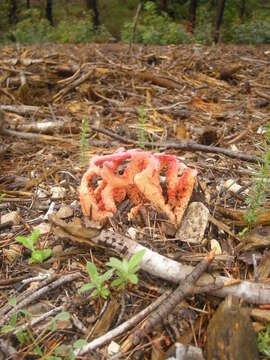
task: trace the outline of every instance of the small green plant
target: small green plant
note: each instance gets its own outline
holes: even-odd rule
[[[267,189],[268,187],[267,180],[270,179],[270,146],[269,148],[270,142],[270,122],[266,129],[265,138],[262,144],[262,148],[260,157],[261,161],[258,165],[257,178],[254,182],[249,195],[246,201],[249,208],[247,213],[244,216],[248,223],[248,228],[253,227],[256,223],[259,212],[263,209],[262,205],[265,198]]]
[[[75,341],[75,343],[67,347],[62,345],[58,346],[54,351],[54,355],[52,355],[46,356],[45,360],[63,360],[61,359],[70,360],[75,360],[74,350],[79,349],[86,345],[87,345],[87,341],[83,339],[78,339],[80,340]]]
[[[30,235],[26,236],[18,236],[14,239],[19,242],[23,244],[25,248],[29,249],[31,252],[31,257],[29,260],[29,264],[36,263],[41,263],[51,256],[51,249],[48,248],[44,249],[36,249],[34,246],[35,242],[38,240],[40,232],[39,229],[36,229],[32,231]]]
[[[101,297],[105,299],[109,296],[108,286],[104,283],[110,278],[111,274],[112,276],[113,270],[109,270],[103,274],[99,275],[96,267],[95,264],[91,263],[92,262],[87,262],[87,271],[89,275],[91,282],[89,283],[84,284],[78,291],[80,293],[85,292],[91,289],[95,289],[94,290],[91,295],[91,296],[96,297]]]
[[[139,114],[137,118],[137,139],[138,147],[145,149],[146,135],[145,127],[146,123],[146,119],[144,109],[142,106],[139,111]]]
[[[33,351],[35,355],[42,357],[43,353],[39,344],[40,340],[46,331],[55,331],[57,321],[67,321],[71,315],[67,312],[62,312],[56,315],[49,323],[38,337],[35,337],[31,330],[31,328],[28,324],[32,318],[32,314],[26,310],[18,309],[11,317],[8,325],[3,326],[0,330],[1,333],[6,333],[14,332],[18,341],[22,346],[26,344],[29,345],[33,344]],[[11,305],[16,311],[16,298],[13,297],[8,300],[9,305]],[[49,356],[45,358],[48,360],[61,360],[61,357],[53,356]],[[72,348],[71,346],[71,351],[67,354],[69,355],[68,359],[75,359]],[[19,328],[15,333],[15,326],[19,326]],[[75,346],[77,342],[73,345],[76,349],[79,346]],[[83,343],[82,346],[86,343],[82,339]],[[23,329],[20,328],[23,327]]]
[[[117,278],[111,282],[111,285],[119,288],[120,289],[124,288],[127,284],[131,283],[132,284],[137,284],[138,280],[138,278],[136,274],[137,273],[139,269],[139,265],[144,255],[145,251],[146,250],[141,250],[135,254],[129,259],[131,260],[123,259],[121,262],[118,258],[111,257],[110,260],[106,265],[112,268],[113,272],[114,270],[117,277]]]
[[[6,195],[7,194],[1,193],[0,196],[0,203],[3,201]]]
[[[80,138],[79,142],[80,146],[80,163],[82,166],[86,164],[87,158],[88,142],[89,133],[88,122],[87,118],[83,118],[82,121],[80,129]]]
[[[266,356],[268,357],[266,358],[270,358],[270,325],[268,325],[266,329],[266,331],[263,331],[259,332],[258,337],[258,349],[260,353]]]
[[[30,9],[24,12],[24,19],[18,22],[15,29],[12,33],[18,43],[40,43],[48,41],[48,35],[50,31],[51,27],[48,21],[42,17],[41,12],[36,9]]]
[[[15,328],[19,321],[23,325],[25,325],[31,320],[32,314],[26,310],[21,309],[16,311],[15,312],[11,317],[8,325],[3,326],[1,329],[1,333],[9,333],[15,330]],[[42,352],[40,347],[36,341],[29,327],[27,327],[23,330],[18,330],[15,334],[18,341],[21,345],[28,344],[34,344],[34,353],[41,356]],[[11,305],[15,310],[16,308],[16,298],[13,297],[8,300],[9,305]]]

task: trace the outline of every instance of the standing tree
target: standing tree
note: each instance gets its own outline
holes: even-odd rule
[[[243,21],[243,17],[245,12],[245,8],[246,2],[245,0],[240,0],[239,16],[241,20],[242,21]]]
[[[52,26],[54,25],[53,18],[53,13],[52,8],[53,4],[53,0],[47,0],[46,7],[46,17],[49,22]]]
[[[218,42],[219,38],[219,31],[222,21],[223,13],[225,5],[225,0],[218,0],[217,10],[216,13],[214,21],[213,32],[213,40],[216,44]]]
[[[160,0],[160,11],[168,12],[167,11],[168,1],[166,0]]]
[[[195,27],[196,13],[198,1],[196,0],[190,0],[189,13],[190,30],[191,33],[193,33]]]
[[[11,25],[16,24],[18,20],[17,15],[17,1],[15,0],[9,0],[8,3],[9,7],[8,10],[8,14],[9,24]]]
[[[99,25],[99,19],[98,4],[98,0],[85,0],[87,10],[92,10],[93,12],[93,23],[95,30]]]
[[[31,0],[27,0],[26,3],[27,10],[28,8],[29,10],[31,6],[30,1]]]

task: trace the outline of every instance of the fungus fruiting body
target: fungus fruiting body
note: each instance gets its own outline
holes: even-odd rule
[[[121,202],[128,196],[134,207],[129,214],[135,214],[141,205],[147,203],[159,213],[165,213],[169,222],[179,225],[191,196],[197,173],[195,169],[186,168],[183,164],[179,163],[175,156],[162,153],[153,153],[149,151],[145,152],[140,149],[125,150],[124,148],[120,148],[110,155],[99,156],[95,156],[91,159],[89,167],[82,179],[79,191],[80,195],[80,200],[83,214],[92,220],[102,223],[108,217],[112,217],[117,209],[116,204]],[[160,180],[163,173],[165,176],[165,188],[166,196],[164,196]],[[179,171],[183,172],[179,177]]]

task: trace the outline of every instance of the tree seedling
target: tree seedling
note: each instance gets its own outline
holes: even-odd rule
[[[80,293],[85,292],[89,290],[94,289],[94,290],[91,295],[91,296],[96,297],[101,297],[105,299],[109,296],[108,286],[104,283],[110,278],[111,274],[112,276],[113,270],[109,270],[103,274],[99,275],[96,267],[95,264],[91,263],[92,262],[87,262],[87,271],[89,275],[91,282],[89,283],[84,284],[78,291]]]
[[[145,251],[146,250],[141,250],[135,254],[129,259],[131,260],[124,259],[121,261],[115,257],[111,257],[109,262],[106,265],[110,267],[114,270],[117,277],[116,279],[111,282],[111,285],[120,289],[124,288],[128,283],[134,284],[134,285],[138,283],[138,278],[136,274],[137,273],[139,269],[139,265],[144,255]]]
[[[44,249],[36,249],[34,246],[35,242],[38,240],[40,232],[39,229],[36,229],[32,231],[30,235],[26,236],[18,236],[14,239],[19,242],[23,244],[25,248],[29,249],[31,252],[31,257],[29,260],[29,264],[36,263],[41,263],[45,260],[51,256],[51,249],[48,248]]]

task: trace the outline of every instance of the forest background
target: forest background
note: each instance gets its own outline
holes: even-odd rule
[[[134,41],[138,43],[162,45],[188,43],[199,43],[209,45],[219,42],[228,43],[236,43],[257,44],[270,42],[270,2],[262,0],[155,0],[149,1],[129,0],[8,0],[0,2],[0,43],[9,43],[13,42],[26,43],[43,43],[47,42],[62,43],[68,43],[120,41],[129,42],[137,8],[140,2],[142,7],[139,17]]]

